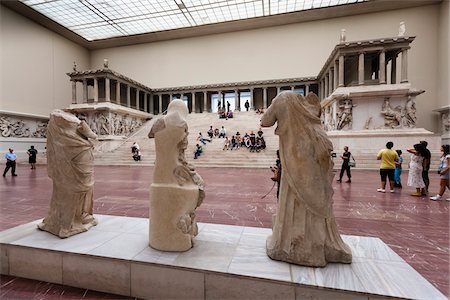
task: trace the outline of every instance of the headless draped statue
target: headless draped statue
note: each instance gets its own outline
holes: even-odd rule
[[[282,92],[274,100],[261,119],[261,126],[269,127],[277,123],[276,133],[279,137],[279,150],[282,167],[278,208],[274,218],[272,235],[268,237],[266,244],[267,255],[273,259],[306,266],[323,267],[329,262],[351,263],[352,259],[351,250],[340,237],[332,210],[333,196],[332,182],[333,178],[333,163],[331,159],[332,144],[322,127],[320,119],[321,108],[319,98],[312,92],[306,98],[293,92]]]
[[[48,214],[42,223],[38,224],[38,228],[63,238],[85,231],[98,224],[93,215],[93,188],[94,184],[93,167],[93,145],[89,139],[96,139],[96,135],[91,130],[87,124],[71,114],[60,110],[56,110],[51,113],[47,131],[47,152],[48,174],[53,182],[53,188],[52,197]]]
[[[197,174],[192,166],[187,163],[184,152],[187,147],[188,126],[185,119],[188,114],[187,105],[181,100],[177,99],[170,102],[167,111],[167,115],[162,118],[156,120],[149,134],[149,138],[155,138],[156,161],[155,162],[153,182],[151,186],[149,243],[152,248],[165,251],[186,251],[193,247],[193,238],[198,232],[195,216],[195,210],[202,202],[204,198],[204,184],[202,178]]]

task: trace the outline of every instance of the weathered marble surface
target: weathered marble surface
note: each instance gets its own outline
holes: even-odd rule
[[[58,110],[51,112],[47,133],[47,150],[48,176],[53,180],[53,193],[47,217],[38,225],[39,229],[49,232],[62,238],[66,238],[75,234],[86,231],[97,223],[93,215],[93,188],[94,184],[93,167],[93,145],[89,139],[95,139],[96,135],[90,129],[88,125],[71,114]]]
[[[342,241],[338,231],[332,209],[333,201],[332,180],[334,176],[331,155],[333,147],[322,126],[320,118],[321,108],[319,99],[314,93],[310,93],[306,98],[293,92],[281,92],[274,100],[261,119],[261,126],[269,127],[277,123],[276,133],[279,137],[280,156],[282,167],[278,209],[273,224],[273,233],[267,240],[267,254],[273,259],[307,266],[322,267],[330,262],[351,263],[352,259],[351,249]]]
[[[195,171],[192,165],[187,164],[184,151],[187,147],[188,129],[186,119],[188,112],[187,105],[181,100],[177,99],[170,102],[166,116],[156,120],[148,136],[155,139],[156,159],[153,180],[151,187],[150,214],[150,246],[158,250],[171,251],[185,251],[193,247],[193,238],[198,232],[195,216],[195,210],[202,202],[204,198],[204,184],[202,179]]]
[[[219,287],[221,292],[205,299],[230,298],[234,295],[250,299],[275,299],[274,295],[289,287],[290,292],[278,299],[295,299],[295,294],[314,293],[314,299],[378,299],[386,297],[396,297],[410,299],[447,299],[381,240],[374,237],[342,236],[353,252],[354,260],[353,264],[330,264],[323,268],[304,267],[269,259],[265,254],[265,242],[270,233],[270,229],[249,227],[199,223],[198,245],[189,252],[166,252],[153,249],[144,242],[149,224],[149,219],[98,215],[99,225],[82,235],[63,240],[51,235],[33,229],[36,221],[0,232],[0,242],[2,250],[2,266],[8,264],[8,268],[2,269],[3,274],[61,283],[65,285],[74,286],[142,298],[185,298],[189,295],[200,293],[214,294]],[[210,276],[219,276],[222,283],[211,283]],[[47,266],[56,272],[39,272]],[[261,288],[255,290],[255,284]],[[270,288],[270,297],[266,294]]]

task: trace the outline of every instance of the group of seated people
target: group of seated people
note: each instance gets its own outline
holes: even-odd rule
[[[196,141],[198,142],[194,151],[194,159],[197,159],[203,152],[203,146],[200,144],[206,145],[207,142],[211,143],[213,138],[224,138],[224,143],[223,150],[237,150],[241,148],[247,148],[251,152],[259,152],[266,148],[266,143],[263,136],[263,132],[260,128],[256,134],[252,130],[249,135],[247,132],[243,136],[238,132],[230,138],[228,136],[224,126],[221,126],[221,129],[215,128],[213,130],[213,126],[210,126],[209,130],[207,131],[208,137],[204,137],[200,131]]]
[[[223,119],[233,118],[233,113],[232,111],[228,111],[228,112],[222,109],[220,109],[219,108],[218,113],[220,119],[225,118]]]
[[[259,152],[267,147],[264,139],[262,130],[260,128],[256,135],[252,130],[249,134],[247,133],[243,136],[238,132],[229,139],[228,136],[225,136],[223,150],[233,150],[233,149],[237,150],[243,147],[247,148],[251,152]]]

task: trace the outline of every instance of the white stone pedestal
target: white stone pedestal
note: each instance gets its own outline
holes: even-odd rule
[[[199,233],[195,240],[196,246],[187,252],[165,252],[154,250],[148,246],[148,219],[97,215],[100,224],[87,232],[62,240],[46,232],[39,231],[35,226],[40,220],[0,232],[1,260],[1,273],[10,275],[122,295],[148,299],[335,299],[382,299],[392,297],[415,299],[447,299],[442,294],[377,237],[343,236],[344,241],[352,248],[353,264],[329,264],[324,268],[308,268],[271,260],[266,254],[265,243],[271,229],[211,224],[199,224]]]

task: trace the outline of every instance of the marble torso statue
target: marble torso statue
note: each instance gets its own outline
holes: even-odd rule
[[[97,223],[93,216],[93,188],[94,184],[93,167],[93,144],[88,140],[97,138],[87,124],[71,114],[56,109],[50,116],[47,131],[47,148],[48,174],[53,182],[53,191],[48,216],[39,224],[38,228],[64,238],[86,231]]]
[[[319,267],[325,266],[329,262],[351,263],[352,259],[351,250],[342,240],[337,229],[332,209],[332,195],[333,163],[331,159],[332,144],[321,125],[320,118],[321,107],[319,100],[315,94],[311,93],[306,97],[290,92],[282,92],[274,100],[261,119],[261,126],[269,127],[277,123],[276,133],[279,137],[279,149],[282,168],[278,209],[274,219],[272,235],[268,237],[266,245],[267,254],[273,259],[301,265]]]
[[[187,147],[188,128],[185,119],[188,113],[188,109],[182,100],[177,99],[170,102],[166,116],[156,120],[149,134],[149,138],[155,138],[156,160],[155,164],[153,182],[151,186],[150,213],[150,246],[156,249],[166,251],[185,251],[193,247],[193,238],[198,232],[195,216],[195,210],[202,202],[204,197],[203,180],[195,171],[193,167],[187,163],[184,152]]]

